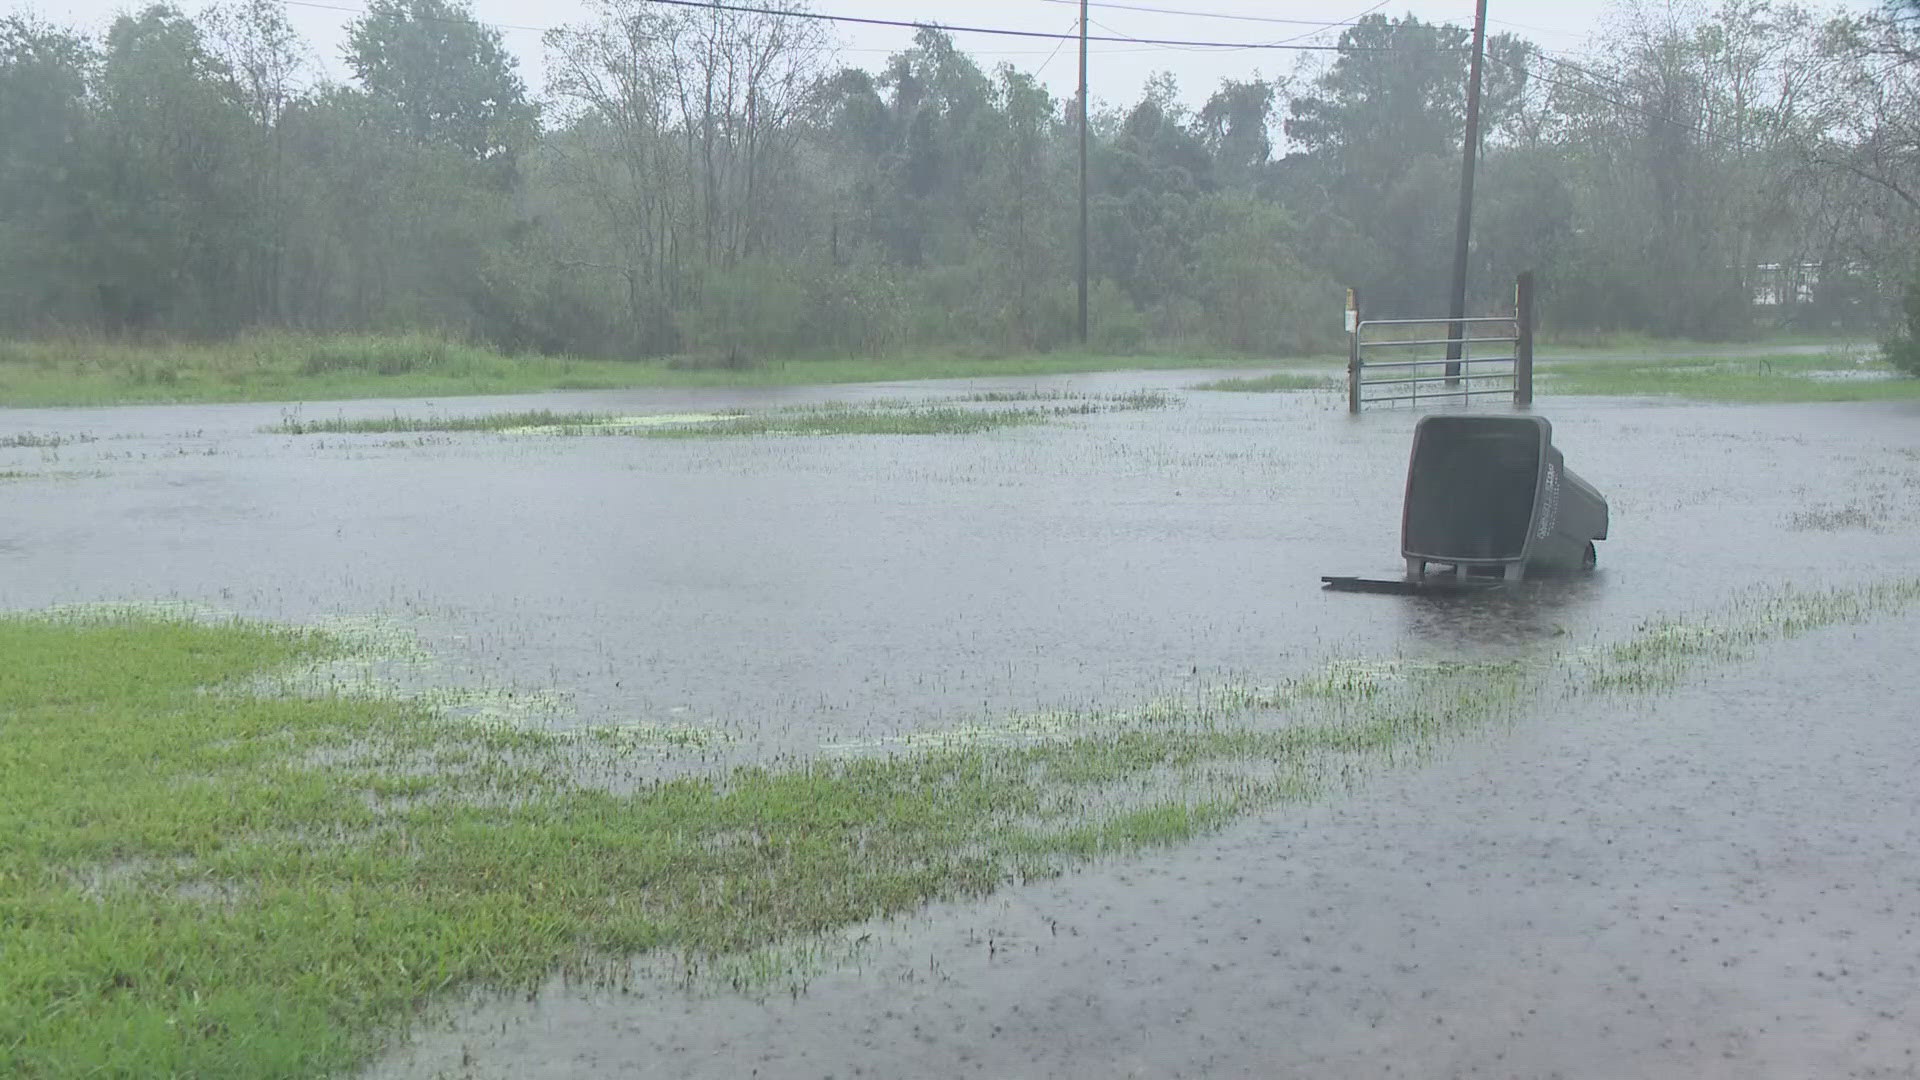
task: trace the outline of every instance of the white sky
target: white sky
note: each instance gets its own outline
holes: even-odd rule
[[[1395,0],[1372,9],[1371,0],[1096,0],[1090,19],[1093,32],[1119,36],[1260,42],[1301,37],[1300,44],[1334,44],[1339,28],[1315,32],[1315,26],[1204,17],[1192,13],[1337,22],[1371,9],[1394,17],[1410,12],[1427,21],[1471,22],[1474,0]],[[1164,70],[1174,74],[1190,104],[1204,99],[1221,79],[1292,72],[1302,53],[1270,50],[1200,50],[1097,43],[1090,46],[1090,82],[1093,100],[1122,105],[1134,101],[1148,75]],[[1075,28],[1078,0],[813,0],[814,10],[833,14],[1065,33]],[[1489,32],[1513,32],[1557,53],[1580,53],[1615,9],[1616,0],[1560,0],[1551,3],[1490,0]],[[578,0],[472,0],[477,18],[502,28],[505,43],[519,56],[522,77],[537,95],[544,87],[540,33],[512,27],[549,27],[584,21],[587,10]],[[988,69],[1003,61],[1040,74],[1057,95],[1071,94],[1077,74],[1075,48],[1069,43],[1055,52],[1053,42],[956,33],[956,42]],[[347,77],[340,56],[346,28],[363,0],[301,0],[288,4],[289,19],[313,47],[315,65],[333,79]],[[144,5],[123,0],[0,0],[8,12],[27,11],[59,24],[101,31],[117,13]],[[874,68],[911,43],[912,30],[836,25],[842,63]],[[1862,11],[1879,7],[1877,0],[1818,0],[1811,6]],[[1130,10],[1101,4],[1178,9],[1177,15]],[[205,0],[174,0],[183,9],[197,13]],[[1645,0],[1648,7],[1665,8],[1669,0]]]

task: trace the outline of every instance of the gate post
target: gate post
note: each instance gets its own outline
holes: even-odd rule
[[[1348,288],[1346,296],[1345,325],[1349,338],[1348,373],[1349,414],[1358,414],[1361,410],[1361,395],[1362,361],[1360,349],[1360,327],[1361,317],[1358,289]]]
[[[1514,401],[1515,407],[1526,408],[1531,406],[1533,399],[1534,325],[1535,282],[1532,270],[1519,273],[1516,283],[1516,323]]]

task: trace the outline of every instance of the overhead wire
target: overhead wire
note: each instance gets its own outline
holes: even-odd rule
[[[1039,77],[1058,55],[1068,42],[1066,38],[1056,44],[1052,51],[1033,73],[1035,80]],[[1077,30],[1081,21],[1076,17],[1070,26],[1069,32]]]
[[[1000,27],[987,27],[920,21],[909,21],[715,2],[707,0],[647,0],[648,4],[762,15],[826,22],[912,29],[933,29],[948,33],[965,33],[1050,40],[1058,40],[1066,36],[1050,32]],[[1339,51],[1343,46],[1259,43],[1140,37],[1087,35],[1086,40],[1207,49],[1278,49],[1296,51]],[[1388,52],[1405,51],[1431,52],[1448,50],[1409,50],[1386,47],[1371,48],[1353,47],[1366,51]]]
[[[1698,135],[1704,139],[1738,147],[1738,140],[1667,115],[1663,115],[1567,80],[1557,79],[1536,70],[1529,70],[1524,63],[1489,54],[1489,59],[1552,85],[1605,102],[1644,118],[1668,124]]]
[[[1330,23],[1322,19],[1251,15],[1236,13],[1211,12],[1112,2],[1108,0],[1088,0],[1088,6],[1093,8],[1242,22],[1271,24],[1327,26],[1344,25],[1340,22]],[[1040,0],[1040,2],[1064,5],[1079,6],[1081,0]],[[1374,7],[1384,6],[1386,0]],[[1361,16],[1354,16],[1350,18],[1356,20]]]
[[[1078,35],[1023,29],[880,18],[717,2],[713,0],[643,0],[652,5],[744,14],[755,14],[817,22],[982,35],[1056,41],[1077,40]],[[1089,35],[1088,41],[1213,50],[1361,51],[1378,52],[1440,52],[1457,50],[1413,50],[1390,47],[1337,46],[1161,38]],[[284,0],[288,5],[354,14],[366,14],[364,9],[309,0]],[[526,25],[452,19],[443,21],[469,21],[502,29],[544,33],[567,29]]]
[[[1361,20],[1385,6],[1391,0],[1377,0],[1379,1],[1344,20],[1322,24],[1319,28],[1290,38],[1281,39],[1273,44],[1286,44],[1312,37],[1331,29],[1358,24]]]
[[[1297,40],[1353,23],[1388,3],[1384,0],[1345,20],[1315,23],[1317,29],[1306,34],[1271,42],[1236,42],[1138,37],[1122,34],[1092,19],[1088,22],[1109,31],[1107,35],[1087,35],[1090,42],[1146,46],[1140,50],[1102,50],[1103,55],[1181,47],[1200,51],[1277,50],[1327,52],[1434,53],[1464,51],[1448,49],[1413,49],[1392,46],[1300,45]],[[644,0],[652,4],[828,22],[1057,41],[1043,69],[1069,41],[1078,40],[1078,34],[907,21],[694,0]],[[1599,100],[1654,121],[1672,125],[1710,140],[1732,145],[1737,141],[1704,127],[1646,109],[1576,82],[1550,76],[1521,62],[1490,54],[1490,59],[1559,88]],[[1575,71],[1591,80],[1611,82],[1629,90],[1629,85],[1536,48],[1531,54],[1546,62]],[[365,15],[366,9],[312,0],[284,0],[290,6]],[[1106,2],[1094,4],[1088,6],[1188,15],[1225,15]],[[541,33],[565,31],[566,27],[546,27],[488,21],[480,23],[497,29]],[[1245,16],[1246,21],[1298,24],[1307,20]],[[1005,55],[1040,55],[1037,51]],[[1076,4],[1079,0],[1048,0]]]
[[[1239,48],[1278,48],[1324,33],[1329,30],[1356,25],[1360,19],[1386,5],[1391,0],[1378,1],[1355,15],[1339,20],[1263,19],[1259,21],[1280,22],[1294,25],[1307,24],[1315,28],[1306,32],[1268,42],[1250,43]],[[1168,9],[1151,8],[1114,4],[1103,4],[1098,6],[1130,10],[1175,13]],[[1138,42],[1144,40],[1126,35],[1090,17],[1090,25],[1099,26],[1113,34]],[[1071,3],[1077,0],[1057,0],[1057,2]],[[1203,14],[1191,12],[1178,12],[1182,14]],[[1321,47],[1338,49],[1339,46]]]

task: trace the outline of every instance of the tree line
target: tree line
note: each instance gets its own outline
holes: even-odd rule
[[[267,326],[326,331],[435,328],[507,349],[617,356],[685,355],[720,364],[788,356],[1044,350],[1070,345],[1075,330],[1078,108],[1012,66],[986,67],[932,27],[876,71],[836,65],[823,23],[780,16],[805,0],[771,0],[762,12],[597,0],[585,21],[545,33],[547,87],[531,94],[501,38],[458,0],[373,0],[347,34],[345,84],[318,79],[278,0],[224,0],[195,18],[164,4],[120,16],[100,37],[14,15],[0,21],[0,333],[86,331],[214,337]],[[1472,270],[1475,308],[1506,304],[1517,270],[1540,272],[1543,322],[1560,330],[1727,337],[1779,326],[1825,329],[1886,319],[1914,270],[1920,208],[1920,0],[1870,16],[1823,16],[1793,2],[1726,0],[1714,9],[1622,6],[1603,45],[1575,58],[1550,54],[1512,33],[1488,38]],[[1284,353],[1328,346],[1339,330],[1340,287],[1358,285],[1374,312],[1420,316],[1444,310],[1463,135],[1468,29],[1372,14],[1343,30],[1338,50],[1280,77],[1222,81],[1196,110],[1163,75],[1130,104],[1096,106],[1089,129],[1093,347]]]

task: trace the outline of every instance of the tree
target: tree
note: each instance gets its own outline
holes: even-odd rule
[[[1883,343],[1883,356],[1892,366],[1910,376],[1920,376],[1920,266],[1905,285],[1899,321],[1893,335]]]
[[[209,50],[197,26],[176,9],[158,5],[117,18],[109,30],[100,78],[100,181],[89,193],[91,272],[108,326],[204,331],[229,330],[244,324],[252,314],[243,284],[243,252],[255,232],[242,149],[248,119],[230,69]]]
[[[515,160],[537,130],[537,111],[527,101],[515,60],[503,45],[499,31],[476,22],[462,0],[374,0],[349,29],[346,59],[360,85],[376,99],[394,105],[408,135],[422,144],[451,146],[476,162],[492,163],[497,184],[510,185]]]
[[[822,33],[817,23],[760,12],[659,10],[635,0],[601,0],[593,24],[550,32],[547,38],[554,94],[562,106],[565,135],[551,141],[557,152],[555,176],[585,199],[599,228],[576,231],[573,266],[617,275],[624,282],[633,347],[644,352],[669,349],[679,342],[673,313],[694,301],[704,282],[747,262],[768,259],[799,212],[781,213],[801,138],[813,126],[811,110],[820,100],[817,63]],[[740,295],[734,284],[715,284],[716,295]]]
[[[1245,82],[1226,79],[1200,110],[1196,120],[1199,135],[1214,159],[1216,166],[1245,181],[1269,161],[1272,151],[1270,132],[1277,89],[1273,83],[1256,78]]]
[[[0,130],[8,133],[0,142],[0,324],[17,329],[43,323],[84,322],[94,315],[92,290],[84,266],[86,193],[98,179],[89,173],[95,131],[88,105],[88,88],[98,57],[89,43],[75,35],[18,15],[0,19]]]
[[[1303,92],[1289,99],[1284,131],[1301,149],[1284,178],[1295,199],[1319,201],[1338,218],[1317,254],[1343,278],[1359,286],[1379,310],[1415,312],[1438,310],[1450,274],[1452,226],[1457,200],[1458,161],[1464,135],[1470,32],[1458,26],[1370,14],[1342,33],[1337,57]],[[1498,130],[1519,107],[1524,97],[1527,45],[1510,35],[1496,34],[1487,39],[1482,116],[1483,131]]]
[[[232,0],[209,9],[201,16],[207,48],[224,63],[253,122],[244,142],[250,198],[260,226],[243,255],[248,264],[242,272],[256,317],[277,322],[286,318],[283,287],[292,213],[283,122],[286,112],[302,92],[306,66],[304,46],[286,18],[283,0]]]

